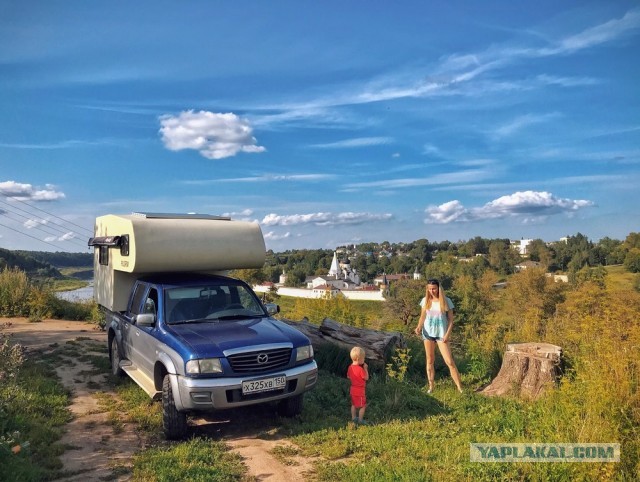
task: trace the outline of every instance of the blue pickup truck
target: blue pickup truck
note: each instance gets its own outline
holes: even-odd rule
[[[134,281],[127,310],[122,312],[106,310],[110,360],[113,374],[121,376],[126,373],[154,399],[162,400],[164,433],[169,440],[185,437],[188,429],[187,414],[274,402],[282,416],[294,416],[302,412],[303,394],[317,383],[317,369],[312,346],[307,337],[290,326],[273,318],[278,311],[277,305],[263,304],[250,287],[240,280],[224,276],[197,274],[162,273],[143,276]]]

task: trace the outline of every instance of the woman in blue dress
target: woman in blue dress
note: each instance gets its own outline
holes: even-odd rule
[[[427,393],[431,393],[434,387],[435,373],[434,367],[435,357],[435,349],[436,343],[445,362],[449,368],[452,378],[459,392],[462,392],[460,376],[450,350],[449,341],[454,321],[453,312],[454,307],[451,299],[445,296],[444,290],[440,288],[439,280],[429,278],[426,289],[426,295],[421,301],[421,313],[415,333],[422,336],[425,348],[426,360],[426,369],[429,387]]]

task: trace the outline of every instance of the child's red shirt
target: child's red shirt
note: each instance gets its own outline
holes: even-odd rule
[[[366,373],[364,367],[360,365],[351,364],[348,369],[347,376],[351,382],[350,395],[365,396],[366,380]]]

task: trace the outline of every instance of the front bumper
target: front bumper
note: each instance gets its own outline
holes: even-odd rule
[[[173,374],[170,377],[177,410],[182,411],[206,411],[226,409],[263,403],[283,399],[301,394],[316,386],[318,372],[316,361],[307,364],[277,372],[269,375],[222,378],[196,379]],[[286,384],[283,389],[268,391],[247,395],[242,395],[242,381],[265,378],[279,375],[286,376]]]

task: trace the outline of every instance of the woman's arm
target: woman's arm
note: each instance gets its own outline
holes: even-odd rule
[[[420,335],[425,320],[426,314],[426,307],[422,307],[421,314],[414,332],[416,335]]]
[[[447,312],[447,316],[448,324],[447,330],[443,338],[443,340],[446,344],[448,341],[453,327],[454,321],[453,309],[450,308]]]

